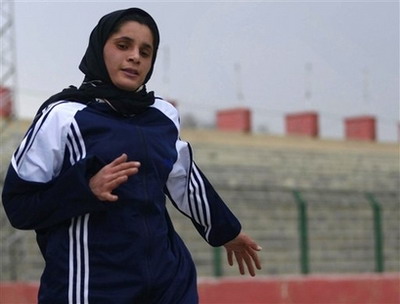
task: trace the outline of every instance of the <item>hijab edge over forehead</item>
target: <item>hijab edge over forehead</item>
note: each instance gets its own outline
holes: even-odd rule
[[[96,26],[92,31],[89,39],[89,43],[84,56],[81,61],[79,68],[85,75],[85,81],[99,80],[105,83],[112,84],[106,68],[103,56],[103,52],[104,46],[107,40],[112,33],[120,19],[127,15],[140,15],[145,20],[144,24],[148,26],[153,36],[153,55],[151,68],[146,76],[143,84],[147,83],[152,74],[160,39],[157,25],[152,16],[140,8],[129,8],[127,9],[115,11],[106,15],[101,18]]]

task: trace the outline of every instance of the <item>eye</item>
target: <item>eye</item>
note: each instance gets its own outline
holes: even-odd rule
[[[118,49],[123,50],[124,50],[128,49],[128,45],[125,43],[117,43],[116,45]]]
[[[145,58],[147,58],[152,54],[148,51],[141,51],[141,56]]]

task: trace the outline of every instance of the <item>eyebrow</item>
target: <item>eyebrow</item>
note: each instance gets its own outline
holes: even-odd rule
[[[126,36],[120,36],[122,37],[117,37],[113,40],[115,41],[122,40],[132,42],[136,41],[130,37]],[[141,45],[145,48],[149,48],[147,49],[153,50],[153,48],[150,44],[146,43],[144,43]]]

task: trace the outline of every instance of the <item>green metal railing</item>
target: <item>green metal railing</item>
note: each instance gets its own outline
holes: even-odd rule
[[[384,266],[383,243],[382,220],[381,205],[376,199],[374,195],[368,192],[366,195],[367,200],[370,202],[372,209],[373,213],[374,225],[374,229],[375,251],[375,272],[384,272]]]
[[[300,272],[303,274],[310,274],[309,248],[308,219],[307,209],[308,203],[304,198],[299,190],[291,190],[297,206],[298,218],[299,251],[300,252],[299,256]],[[375,272],[384,272],[384,262],[383,245],[384,241],[382,227],[382,208],[381,204],[372,193],[366,193],[365,197],[368,201],[372,209],[372,213],[374,232],[374,245],[375,267]],[[213,248],[213,273],[215,277],[219,277],[223,276],[222,251],[222,247]]]
[[[300,253],[300,258],[301,274],[307,274],[310,272],[309,267],[309,256],[308,233],[308,224],[307,207],[307,203],[301,195],[300,191],[294,189],[293,193],[295,200],[297,204],[298,212],[298,224]]]
[[[222,247],[213,247],[213,271],[214,277],[219,277],[223,276],[222,256]]]

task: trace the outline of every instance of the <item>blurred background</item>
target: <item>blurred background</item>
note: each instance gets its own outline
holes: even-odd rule
[[[20,117],[31,118],[41,103],[49,96],[72,84],[79,85],[83,78],[78,66],[86,48],[90,32],[103,14],[133,5],[146,9],[157,21],[162,35],[155,71],[148,87],[159,95],[178,102],[180,111],[185,123],[195,123],[200,126],[211,126],[215,124],[215,111],[229,107],[246,106],[253,111],[252,131],[273,134],[284,134],[283,116],[289,112],[317,110],[321,117],[321,136],[342,139],[344,132],[342,120],[348,116],[361,115],[374,115],[377,120],[377,138],[381,141],[398,141],[399,101],[399,14],[397,1],[323,1],[150,1],[142,2],[78,1],[16,1],[13,7],[13,39],[11,48],[16,77],[15,113]],[[4,9],[9,1],[1,1]]]
[[[70,85],[79,85],[83,78],[78,66],[87,46],[89,34],[100,18],[107,13],[133,5],[148,11],[158,23],[161,35],[161,42],[155,69],[147,88],[173,103],[180,112],[183,126],[182,137],[192,144],[196,161],[243,224],[244,230],[259,242],[263,249],[261,278],[278,281],[289,275],[304,281],[312,275],[352,277],[356,285],[372,278],[374,282],[381,282],[389,274],[397,286],[386,291],[374,284],[362,290],[367,300],[355,297],[349,288],[340,303],[395,303],[400,296],[398,285],[400,268],[399,153],[399,1],[210,1],[204,2],[182,1],[113,2],[101,1],[2,1],[1,5],[1,77],[0,98],[1,186],[12,154],[22,138],[40,104],[51,95]],[[32,232],[13,230],[2,208],[0,213],[1,253],[1,282],[38,282],[43,265]],[[223,250],[209,247],[200,237],[187,219],[170,207],[176,228],[186,242],[197,265],[199,278],[233,278],[238,274],[237,269],[227,266]],[[283,303],[328,303],[308,300],[297,302],[291,298],[290,285],[281,285]],[[237,303],[267,303],[261,298],[243,301],[236,294]],[[203,298],[203,303],[234,303],[229,300]]]

